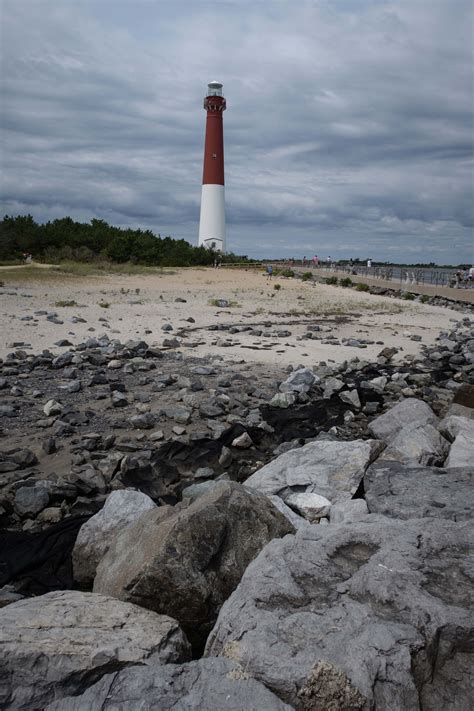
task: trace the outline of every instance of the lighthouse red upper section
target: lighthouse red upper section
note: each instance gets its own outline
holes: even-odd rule
[[[204,108],[207,112],[203,172],[203,185],[207,184],[224,185],[224,155],[223,132],[223,112],[226,108],[226,101],[224,97],[215,94],[206,96],[204,100]]]

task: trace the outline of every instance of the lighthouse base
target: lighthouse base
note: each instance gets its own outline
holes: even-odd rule
[[[202,189],[200,223],[198,244],[214,250],[224,252],[225,250],[225,207],[224,186],[213,184],[203,184]]]

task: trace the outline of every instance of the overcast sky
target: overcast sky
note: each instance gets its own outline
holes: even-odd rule
[[[400,261],[470,262],[474,257],[473,181],[472,4],[470,0],[228,0],[0,0],[2,16],[2,214],[31,214],[40,222],[68,215],[82,222],[101,217],[111,224],[147,228],[197,243],[205,118],[202,102],[209,80],[222,80],[228,108],[224,115],[227,231],[229,250],[253,256],[308,256],[356,257]]]

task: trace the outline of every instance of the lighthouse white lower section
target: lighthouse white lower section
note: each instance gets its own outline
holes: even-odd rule
[[[225,248],[226,229],[225,226],[225,209],[224,186],[215,184],[203,184],[202,191],[200,221],[198,244],[214,250],[224,252]]]

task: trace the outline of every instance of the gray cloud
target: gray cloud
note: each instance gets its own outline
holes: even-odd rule
[[[234,251],[259,256],[329,253],[333,256],[370,256],[379,259],[455,262],[472,260],[472,189],[471,4],[466,0],[444,0],[269,2],[173,2],[86,0],[3,0],[2,72],[2,212],[12,214],[31,212],[40,222],[69,214],[76,219],[104,218],[113,224],[139,226],[195,241],[197,237],[205,114],[201,107],[207,80],[222,79],[229,107],[225,115],[226,191],[229,246]]]

